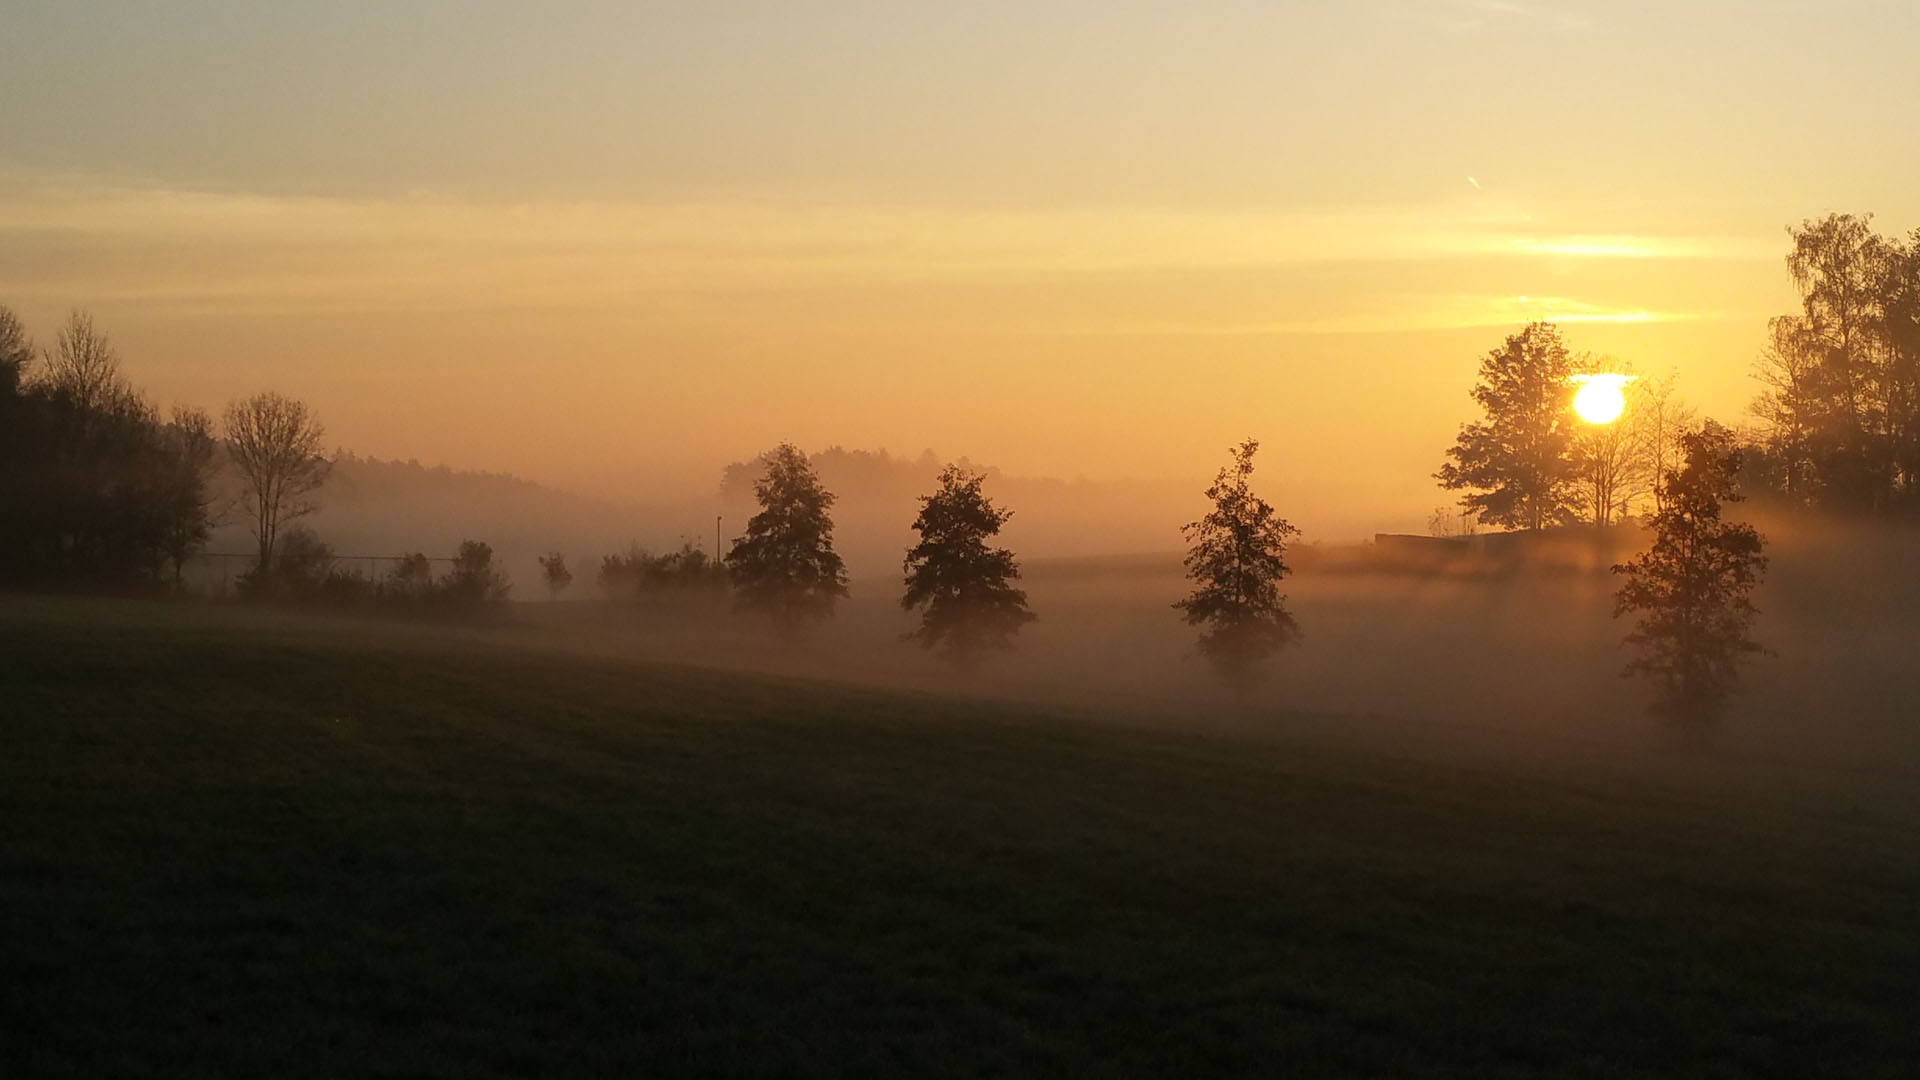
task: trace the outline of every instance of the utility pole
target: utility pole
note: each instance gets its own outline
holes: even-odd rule
[[[715,536],[715,548],[714,559],[716,566],[721,562],[722,558],[721,548],[722,540],[722,525],[723,517],[720,515],[716,515]]]

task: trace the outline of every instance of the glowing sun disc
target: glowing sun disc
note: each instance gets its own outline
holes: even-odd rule
[[[1596,375],[1575,376],[1574,381],[1580,385],[1573,402],[1574,409],[1581,419],[1594,425],[1605,425],[1616,421],[1625,411],[1624,387],[1634,377],[1620,374],[1602,374]]]

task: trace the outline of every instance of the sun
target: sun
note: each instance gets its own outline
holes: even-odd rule
[[[1622,415],[1626,407],[1624,387],[1636,377],[1622,374],[1573,375],[1572,381],[1579,386],[1574,398],[1573,407],[1582,420],[1595,425],[1611,424]]]

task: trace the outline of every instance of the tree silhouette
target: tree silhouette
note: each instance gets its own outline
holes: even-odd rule
[[[1487,524],[1535,530],[1577,518],[1574,493],[1575,467],[1570,454],[1575,422],[1570,381],[1575,364],[1554,325],[1535,322],[1483,358],[1472,397],[1486,412],[1486,421],[1463,425],[1446,464],[1434,475],[1444,489],[1470,491],[1460,502]]]
[[[456,606],[474,610],[504,606],[510,594],[511,583],[506,574],[493,566],[493,551],[489,544],[473,540],[462,540],[444,587],[448,599]]]
[[[791,444],[783,443],[764,457],[765,470],[753,487],[761,510],[748,521],[745,534],[736,539],[725,560],[740,606],[770,615],[786,639],[793,641],[808,623],[830,615],[837,600],[848,595],[845,563],[833,548],[830,510],[836,498],[822,487],[803,453]]]
[[[1642,378],[1631,386],[1628,407],[1637,444],[1636,452],[1639,462],[1635,477],[1651,500],[1656,511],[1664,505],[1661,489],[1661,479],[1681,465],[1684,459],[1680,440],[1697,426],[1697,412],[1676,394],[1676,375],[1670,371],[1666,376]]]
[[[1612,569],[1626,578],[1616,597],[1615,618],[1633,611],[1642,614],[1626,640],[1640,654],[1627,665],[1624,674],[1646,676],[1656,684],[1658,711],[1684,722],[1703,723],[1716,719],[1737,682],[1738,666],[1743,657],[1762,650],[1747,636],[1757,612],[1749,598],[1765,571],[1764,538],[1748,524],[1722,521],[1722,504],[1742,499],[1734,489],[1741,459],[1728,430],[1710,421],[1702,428],[1681,437],[1685,465],[1662,480],[1662,506],[1651,521],[1655,539],[1650,550]]]
[[[1182,528],[1190,547],[1185,562],[1187,577],[1196,583],[1193,593],[1173,606],[1184,612],[1188,625],[1203,626],[1199,649],[1237,696],[1244,697],[1260,681],[1262,663],[1299,638],[1299,628],[1277,586],[1288,570],[1283,558],[1286,543],[1299,532],[1264,500],[1253,495],[1248,484],[1259,442],[1250,438],[1232,451],[1232,463],[1221,470],[1205,494],[1215,507],[1205,517]]]
[[[105,414],[123,407],[136,396],[121,371],[118,356],[106,334],[95,329],[91,314],[75,308],[57,336],[55,347],[46,354],[41,378],[49,392],[83,410]]]
[[[276,542],[283,525],[319,509],[310,496],[323,485],[329,467],[321,454],[322,427],[313,419],[304,403],[268,391],[229,404],[223,420],[230,457],[243,483],[242,504],[253,522],[258,551],[256,571],[263,579],[271,577]]]
[[[1012,584],[1021,576],[1013,551],[988,545],[1013,512],[995,506],[982,492],[984,474],[950,464],[940,473],[938,491],[921,498],[922,508],[912,527],[921,537],[905,558],[905,591],[901,603],[906,610],[921,609],[921,625],[906,636],[929,650],[940,650],[957,667],[968,670],[987,654],[1011,648],[1013,636],[1036,617],[1028,607],[1025,592]]]
[[[207,490],[213,455],[197,418],[183,413],[170,425],[124,377],[112,346],[84,311],[74,311],[41,364],[35,366],[31,343],[17,317],[0,307],[0,580],[39,585],[62,584],[101,588],[140,587],[160,582],[169,560],[177,567],[204,539],[207,529]]]
[[[211,483],[216,466],[217,441],[210,416],[199,408],[176,407],[163,435],[170,450],[161,460],[167,465],[159,486],[165,505],[161,530],[161,548],[171,567],[174,590],[182,589],[184,566],[203,546],[215,521],[212,509]]]
[[[1575,481],[1571,502],[1586,522],[1605,527],[1628,518],[1641,503],[1655,499],[1659,476],[1674,466],[1678,435],[1692,423],[1690,410],[1676,397],[1674,375],[1658,378],[1635,375],[1631,363],[1584,355],[1574,361],[1581,374],[1607,373],[1629,375],[1632,379],[1622,389],[1626,407],[1619,418],[1605,425],[1576,421],[1569,448]]]
[[[573,575],[567,567],[562,553],[557,550],[539,559],[544,580],[549,591],[551,600],[557,601],[561,593],[565,591],[573,579]]]
[[[26,379],[27,372],[33,361],[34,346],[23,324],[11,310],[0,306],[0,401],[9,400],[18,393]]]
[[[1801,312],[1770,321],[1771,342],[1755,373],[1765,387],[1752,408],[1765,427],[1764,446],[1773,483],[1796,503],[1840,511],[1877,511],[1899,506],[1920,508],[1920,231],[1905,240],[1874,234],[1870,215],[1832,214],[1788,229],[1793,245],[1786,262],[1801,300]]]

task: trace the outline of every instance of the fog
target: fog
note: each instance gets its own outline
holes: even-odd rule
[[[1621,677],[1627,621],[1611,617],[1616,579],[1603,565],[1624,552],[1594,552],[1584,568],[1562,559],[1500,571],[1448,573],[1393,565],[1366,545],[1301,549],[1285,590],[1305,637],[1273,666],[1271,678],[1245,703],[1234,703],[1196,653],[1193,632],[1170,606],[1186,590],[1177,550],[1131,556],[1036,559],[1028,563],[1023,581],[1039,621],[1021,633],[1013,650],[965,676],[903,639],[913,620],[899,607],[899,574],[861,574],[835,615],[790,647],[763,620],[719,606],[611,603],[576,585],[572,600],[520,603],[508,635],[525,645],[647,661],[722,667],[1063,707],[1093,722],[1145,724],[1199,732],[1305,735],[1400,752],[1548,753],[1571,757],[1693,753],[1817,773],[1852,786],[1898,787],[1920,774],[1920,731],[1913,722],[1920,681],[1911,667],[1920,636],[1910,616],[1920,589],[1906,569],[1920,552],[1920,532],[1755,516],[1769,535],[1773,569],[1756,598],[1762,612],[1756,636],[1772,652],[1749,665],[1731,710],[1709,741],[1687,738],[1649,714],[1646,685]]]

